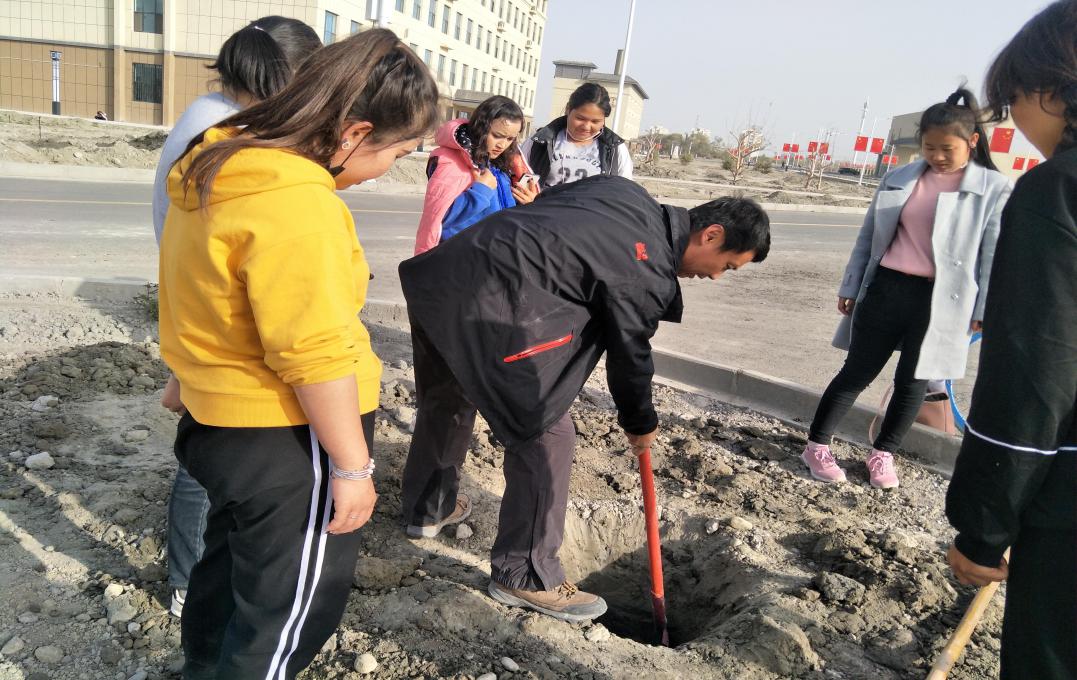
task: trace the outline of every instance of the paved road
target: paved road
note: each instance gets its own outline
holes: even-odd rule
[[[828,345],[838,317],[834,309],[836,286],[861,219],[850,214],[772,212],[773,252],[766,262],[731,274],[717,282],[685,281],[686,319],[682,324],[663,325],[654,344],[725,364],[759,371],[822,389],[845,356]],[[150,218],[151,185],[145,184],[2,179],[0,189],[0,275],[66,275],[118,280],[156,280],[157,256]],[[384,300],[402,300],[396,273],[396,263],[410,255],[421,204],[420,196],[378,194],[348,191],[341,194],[353,212],[374,276],[369,295]],[[882,391],[878,385],[865,395],[869,400]]]
[[[150,219],[151,186],[147,184],[15,179],[0,180],[0,252],[4,253],[0,274],[18,273],[81,276],[109,279],[156,280],[157,256]],[[409,256],[421,205],[421,196],[376,194],[348,191],[340,193],[353,213],[362,242],[378,278],[372,295],[386,299],[401,299],[397,285],[389,280],[397,262]],[[844,214],[776,212],[772,214],[777,249],[789,247],[820,252],[848,250],[860,218]]]

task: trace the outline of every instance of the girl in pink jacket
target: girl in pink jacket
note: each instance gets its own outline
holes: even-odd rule
[[[522,160],[517,144],[524,120],[520,107],[511,99],[495,95],[482,102],[469,119],[457,119],[447,122],[440,127],[435,137],[438,148],[431,153],[427,168],[428,185],[416,240],[415,255],[421,254],[492,213],[521,204],[530,203],[538,193],[537,185],[527,174],[522,181],[513,182],[513,167]]]

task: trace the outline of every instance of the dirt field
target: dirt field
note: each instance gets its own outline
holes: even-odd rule
[[[836,452],[851,481],[831,488],[808,480],[796,458],[805,434],[763,415],[664,387],[656,391],[663,435],[655,452],[673,649],[652,646],[641,501],[634,461],[625,454],[601,375],[596,375],[573,410],[580,438],[563,556],[569,575],[609,599],[610,614],[591,625],[573,625],[502,607],[484,594],[500,494],[503,455],[481,423],[477,428],[463,483],[478,504],[467,529],[435,539],[408,541],[399,522],[399,484],[414,406],[408,339],[397,327],[372,326],[377,350],[387,368],[376,439],[379,507],[363,533],[364,547],[344,622],[306,678],[451,678],[455,680],[535,678],[850,679],[921,678],[972,595],[950,578],[942,557],[951,535],[942,512],[944,479],[903,460],[901,489],[882,493],[867,486],[862,450],[841,443]],[[0,463],[0,601],[0,679],[67,680],[173,678],[180,664],[178,621],[168,615],[164,555],[166,504],[174,463],[170,450],[176,419],[156,404],[166,376],[145,308],[78,303],[37,295],[0,299]],[[1001,607],[995,602],[952,679],[977,680],[996,675]],[[379,665],[368,675],[355,670],[371,659]]]
[[[163,128],[77,118],[48,116],[0,110],[0,161],[31,163],[118,167],[132,169],[152,169],[156,167],[168,130]],[[405,158],[395,164],[380,181],[389,184],[417,184],[425,181],[425,159]]]
[[[777,164],[769,173],[750,168],[734,188],[729,186],[732,176],[731,172],[722,169],[720,160],[696,159],[686,165],[667,159],[661,159],[656,164],[637,166],[636,179],[655,195],[704,200],[735,192],[772,204],[804,204],[866,208],[874,192],[874,187],[824,178],[821,189],[805,189],[806,175],[793,171],[783,172]],[[692,182],[697,184],[687,185],[682,182]],[[715,186],[702,186],[705,182]]]

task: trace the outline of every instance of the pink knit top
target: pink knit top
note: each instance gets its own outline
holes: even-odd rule
[[[880,263],[884,267],[911,275],[934,279],[935,267],[932,243],[932,236],[939,194],[957,191],[963,178],[964,170],[944,174],[934,171],[929,167],[919,179],[902,210],[896,234]]]

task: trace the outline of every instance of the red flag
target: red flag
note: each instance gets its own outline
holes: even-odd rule
[[[878,154],[883,152],[885,143],[885,140],[881,138],[872,138],[871,143],[870,151],[874,154]]]
[[[791,147],[791,151],[794,153],[799,153],[800,149],[800,145],[798,144],[792,144]]]
[[[858,136],[855,143],[854,147],[854,151],[866,151],[868,144],[868,137],[864,136]]]
[[[890,165],[890,158],[892,158],[888,155],[884,155],[882,159],[882,163],[885,165]]]
[[[1030,170],[1037,166],[1040,162],[1040,160],[1035,158],[1028,158],[1027,169]]]
[[[1018,157],[1014,159],[1013,166],[1013,170],[1024,170],[1026,161],[1026,158],[1022,157]]]
[[[807,148],[808,153],[815,153],[818,149],[818,141],[810,141]]]
[[[822,143],[819,148],[819,153],[825,155],[829,153],[829,143]]]
[[[898,158],[895,154],[890,156],[890,161],[889,165],[894,165],[898,164]]]
[[[825,159],[827,160],[825,161],[831,161],[832,159],[833,158],[829,155],[826,155]]]
[[[782,149],[782,153],[786,153],[790,152],[791,148],[791,144],[789,143],[784,143]]]
[[[1015,132],[1015,128],[1010,128],[996,127],[992,132],[990,147],[990,152],[1009,153],[1011,146]]]

